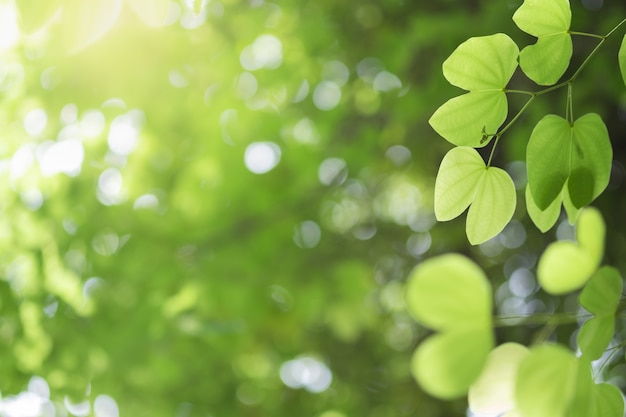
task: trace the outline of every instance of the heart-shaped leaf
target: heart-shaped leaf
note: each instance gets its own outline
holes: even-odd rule
[[[520,413],[525,417],[563,416],[568,408],[571,400],[575,392],[578,363],[572,352],[558,345],[545,344],[532,349],[529,354],[519,365],[515,388],[515,396],[516,406]]]
[[[569,31],[571,23],[571,12],[569,0],[526,0],[515,13],[513,19],[517,26],[525,32],[537,37],[539,41],[535,44],[524,48],[520,54],[520,66],[526,75],[532,80],[541,85],[550,85],[556,83],[568,67],[572,54],[572,43]]]
[[[492,329],[482,329],[464,330],[458,329],[432,336],[420,345],[413,356],[411,364],[411,372],[425,392],[442,399],[452,399],[465,395],[471,385],[479,375],[483,367],[489,352],[493,347],[494,341]]]
[[[517,60],[519,53],[519,49],[512,39],[505,34],[500,33],[492,35],[471,38],[461,44],[457,48],[443,64],[442,68],[445,78],[453,85],[469,91],[494,90],[501,91],[507,84],[517,67]]]
[[[512,217],[516,206],[516,193],[514,184],[508,173],[499,168],[486,166],[476,150],[468,147],[457,147],[448,152],[442,162],[435,183],[435,214],[438,220],[443,221],[452,219],[458,216],[470,205],[466,226],[466,233],[471,244],[479,244],[493,237],[503,230]]]
[[[568,196],[575,208],[580,208],[588,204],[606,188],[610,176],[612,149],[605,125],[597,114],[585,114],[571,125],[568,121],[556,115],[547,115],[534,127],[527,149],[528,183],[535,203],[540,210],[546,210],[562,192],[563,188],[567,183]]]
[[[464,256],[453,254],[449,254],[426,260],[419,264],[412,272],[407,285],[407,303],[410,311],[416,319],[426,326],[436,330],[463,329],[479,327],[490,327],[492,322],[492,290],[488,280],[481,268]]]
[[[606,383],[595,384],[593,380],[591,365],[589,361],[580,360],[577,378],[575,395],[571,402],[567,416],[570,417],[623,417],[624,413],[624,401],[621,392],[616,386]]]
[[[572,40],[570,34],[564,33],[539,38],[536,44],[525,47],[521,52],[519,60],[520,66],[525,74],[532,80],[540,85],[551,85],[556,83],[566,71],[569,65],[573,50]]]
[[[500,415],[515,408],[514,391],[514,386],[519,365],[529,354],[528,347],[515,343],[505,343],[492,350],[487,357],[487,361],[479,377],[472,385],[469,390],[468,396],[469,408],[475,413],[481,415]]]
[[[598,267],[602,258],[604,247],[605,226],[601,216],[597,209],[587,208],[582,211],[577,224],[576,236],[579,243],[563,241],[555,242],[549,245],[541,257],[538,267],[538,281],[546,292],[557,295],[573,291],[583,286]]]

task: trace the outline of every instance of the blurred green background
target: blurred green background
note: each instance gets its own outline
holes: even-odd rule
[[[441,403],[422,393],[409,374],[411,352],[427,332],[409,317],[402,297],[406,275],[421,259],[445,252],[467,253],[489,272],[496,291],[497,314],[508,315],[568,311],[575,299],[547,297],[537,288],[534,272],[537,256],[550,241],[573,235],[566,220],[543,236],[526,216],[523,201],[525,144],[534,125],[544,113],[565,111],[563,91],[539,99],[502,141],[495,162],[513,175],[519,192],[518,211],[502,234],[479,247],[469,247],[464,234],[464,218],[437,225],[432,212],[432,191],[439,162],[451,145],[435,134],[426,122],[435,109],[458,92],[441,75],[441,62],[466,38],[506,31],[521,47],[534,41],[515,27],[510,17],[522,1],[499,0],[375,1],[153,0],[0,0],[0,414],[4,417],[56,416],[247,417],[449,417],[466,415],[465,400]],[[609,228],[607,261],[625,272],[626,154],[626,96],[615,58],[621,35],[611,38],[574,86],[574,113],[598,112],[608,124],[616,157],[610,187],[595,204],[602,209]],[[626,15],[626,4],[616,0],[572,0],[573,30],[605,34]],[[539,328],[499,328],[498,339],[529,343]],[[596,41],[576,38],[573,63],[581,63]],[[608,365],[606,378],[624,388],[625,365]],[[573,330],[565,325],[552,336],[567,344]],[[519,88],[534,88],[518,73],[513,81]]]

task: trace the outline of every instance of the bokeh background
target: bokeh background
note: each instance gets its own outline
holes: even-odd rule
[[[437,225],[432,212],[433,185],[439,162],[451,146],[429,128],[428,119],[436,108],[461,91],[444,81],[440,63],[466,38],[505,31],[522,47],[534,41],[516,28],[510,18],[522,1],[459,0],[415,1],[113,0],[0,0],[0,414],[4,417],[58,416],[245,417],[465,417],[466,401],[440,402],[422,393],[408,372],[414,347],[429,333],[410,318],[404,304],[404,281],[420,259],[454,251],[470,256],[486,269],[495,288],[497,313],[503,316],[567,312],[575,308],[575,297],[548,297],[538,289],[534,274],[537,257],[549,242],[574,236],[565,218],[544,235],[533,227],[524,209],[525,147],[533,126],[544,114],[565,112],[565,94],[559,91],[538,99],[502,140],[494,161],[514,177],[520,200],[513,221],[499,236],[475,248],[466,243],[463,218]],[[608,224],[607,262],[626,272],[625,210],[626,90],[616,65],[621,33],[610,39],[574,86],[574,113],[598,112],[607,122],[616,154],[609,189],[597,201]],[[626,4],[617,0],[572,0],[573,30],[605,34],[626,15]],[[535,325],[497,329],[498,339],[529,343],[545,330]],[[606,363],[605,379],[626,387],[624,360]],[[579,64],[598,41],[576,37],[573,64]],[[549,336],[568,345],[574,329],[562,325]],[[512,81],[518,88],[537,89],[518,73]],[[511,98],[512,114],[522,104]]]

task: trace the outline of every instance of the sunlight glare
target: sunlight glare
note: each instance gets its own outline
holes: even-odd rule
[[[314,393],[320,393],[328,389],[332,381],[332,374],[329,368],[323,363],[311,357],[305,356],[283,363],[280,369],[280,376],[283,383],[291,388],[304,388],[308,391]]]
[[[39,146],[38,151],[40,169],[45,178],[59,173],[63,173],[72,177],[76,176],[80,173],[84,157],[84,149],[82,143],[79,139],[69,139],[58,142],[46,141]]]
[[[139,138],[139,132],[143,117],[143,113],[138,110],[131,110],[130,112],[116,117],[112,122],[109,131],[107,142],[111,151],[116,154],[126,156],[130,154],[136,148]]]
[[[24,118],[24,123],[23,121],[24,128],[29,135],[35,137],[39,135],[43,132],[46,127],[48,119],[47,114],[45,110],[40,108],[32,110],[28,112]]]
[[[328,186],[341,184],[346,180],[348,173],[346,162],[342,159],[338,158],[326,158],[320,165],[318,169],[318,180],[324,185]]]
[[[254,142],[247,147],[245,152],[244,161],[247,169],[256,174],[263,174],[268,172],[274,168],[279,163],[281,155],[281,150],[279,146],[273,142]]]
[[[97,190],[97,197],[100,202],[106,205],[114,205],[122,203],[125,199],[123,191],[123,178],[121,173],[116,168],[108,168],[99,176]]]
[[[250,45],[245,47],[240,54],[240,63],[245,70],[254,71],[260,69],[277,69],[282,63],[283,58],[282,45],[281,41],[276,36],[265,34],[260,36]]]
[[[18,16],[15,7],[10,3],[2,2],[4,3],[0,3],[0,53],[12,48],[19,42],[20,34],[18,26]]]
[[[316,87],[313,93],[313,101],[316,107],[321,110],[326,111],[334,109],[340,102],[342,95],[341,89],[335,82],[327,81],[321,81]]]
[[[119,417],[119,409],[116,401],[110,396],[101,394],[97,396],[94,402],[94,409],[95,417]]]

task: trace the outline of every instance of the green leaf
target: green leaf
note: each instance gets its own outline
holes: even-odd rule
[[[624,414],[624,400],[620,391],[616,386],[606,383],[602,383],[594,386],[593,393],[593,402],[594,406],[589,416],[590,417],[622,417]]]
[[[603,316],[599,317],[594,317],[586,321],[581,328],[577,337],[577,343],[584,357],[590,360],[595,360],[601,357],[612,339],[615,328],[615,321],[614,317]]]
[[[519,50],[516,44],[505,34],[499,33],[490,36],[476,37],[471,38],[461,44],[457,48],[443,64],[443,74],[451,84],[469,91],[492,90],[501,91],[507,84],[517,67],[517,61]]]
[[[541,257],[538,266],[538,280],[545,291],[554,295],[561,294],[576,290],[584,285],[598,267],[602,258],[604,247],[604,223],[601,216],[595,208],[586,208],[581,214],[578,221],[576,234],[579,244],[565,241],[561,241],[550,244]]]
[[[531,219],[540,231],[544,233],[551,228],[557,221],[560,214],[561,200],[560,198],[556,198],[545,210],[541,210],[535,203],[529,186],[527,185],[525,189],[525,194],[527,211]]]
[[[580,208],[588,204],[601,194],[608,184],[610,176],[612,157],[612,149],[607,129],[600,116],[591,112],[583,116],[574,122],[572,129],[572,141],[570,174],[568,184],[568,189],[574,206]]]
[[[486,169],[485,164],[481,157],[474,149],[467,147],[457,147],[449,151],[442,160],[436,179],[435,185],[434,208],[436,218],[440,221],[445,221],[453,219],[459,216],[470,205],[474,198],[477,185]]]
[[[564,294],[575,290],[583,286],[597,267],[597,264],[591,256],[571,242],[560,241],[550,244],[541,257],[538,268],[538,280],[543,289],[547,292],[554,295]]]
[[[499,168],[493,167],[487,168],[477,151],[468,147],[457,147],[448,152],[442,162],[435,183],[435,215],[440,222],[452,219],[458,216],[470,205],[466,226],[466,233],[471,244],[479,244],[497,235],[506,225],[510,220],[515,210],[516,202],[516,193],[514,184],[507,172]]]
[[[620,300],[622,289],[622,279],[619,272],[614,268],[606,266],[601,268],[593,275],[585,286],[580,295],[580,303],[586,310],[595,315],[614,315]]]
[[[501,91],[476,91],[452,98],[438,108],[428,121],[431,127],[440,135],[451,143],[458,146],[470,146],[476,148],[485,147],[490,140],[483,141],[484,132],[495,133],[505,120],[508,113],[508,107],[506,95]]]
[[[569,188],[566,181],[566,185],[563,188],[563,190],[561,194],[564,208],[568,216],[568,220],[571,225],[575,225],[577,221],[582,209],[575,207],[573,203],[571,202],[571,198],[569,192]]]
[[[519,58],[520,66],[524,73],[532,80],[540,85],[553,85],[560,79],[567,69],[569,65],[573,50],[572,40],[570,35],[566,33],[553,35],[539,38],[536,44],[525,47],[521,52]]]
[[[462,329],[491,326],[492,290],[489,282],[482,269],[469,259],[457,254],[448,254],[427,260],[419,264],[412,272],[407,285],[407,302],[409,310],[418,321],[435,330]]]
[[[576,382],[575,393],[570,404],[567,417],[590,417],[589,415],[593,402],[592,393],[594,386],[592,375],[591,363],[587,360],[578,360],[578,370],[576,378]]]
[[[524,417],[562,417],[567,409],[575,391],[577,370],[578,366],[576,359],[572,353],[561,346],[546,344],[533,348],[528,356],[523,360],[519,366],[515,389],[515,396],[517,408]]]
[[[568,0],[552,0],[548,1],[542,0],[525,0],[524,2],[513,15],[513,20],[521,30],[536,37],[540,37],[565,32],[569,30],[571,23],[571,12],[570,5]]]
[[[528,181],[534,201],[540,210],[546,210],[562,191],[566,183],[568,195],[563,197],[564,202],[569,199],[574,208],[580,208],[590,203],[605,189],[609,182],[612,156],[612,149],[606,128],[598,114],[585,114],[571,125],[564,119],[555,115],[546,115],[534,128],[527,147],[527,159]]]
[[[622,74],[622,80],[624,80],[624,84],[626,84],[626,36],[625,34],[622,40],[622,44],[619,48],[619,51],[617,55],[617,58],[619,62],[619,68]]]
[[[529,354],[528,347],[515,343],[505,343],[492,350],[487,357],[487,361],[479,377],[472,385],[469,390],[468,397],[469,407],[474,413],[482,415],[499,415],[514,408],[515,404],[514,397],[514,385],[519,365]]]
[[[593,207],[589,207],[584,209],[579,218],[576,228],[576,236],[580,247],[593,258],[595,262],[599,265],[604,253],[604,247],[606,228],[603,218],[599,210]]]
[[[533,129],[527,148],[527,157],[528,183],[534,200],[540,210],[546,210],[560,194],[569,174],[569,146],[571,135],[571,129],[569,123],[564,119],[555,115],[546,115]]]
[[[493,167],[489,167],[484,173],[482,179],[478,184],[475,196],[468,213],[466,224],[466,232],[469,242],[474,245],[482,243],[490,239],[503,230],[506,225],[511,219],[514,213],[516,205],[516,193],[514,184],[511,178],[507,172],[499,168]]]
[[[513,16],[513,20],[520,29],[538,38],[537,43],[523,49],[520,55],[520,66],[526,75],[538,84],[549,85],[556,83],[568,67],[572,54],[572,42],[569,33],[571,22],[571,10],[568,0],[526,0]]]
[[[489,352],[493,348],[494,340],[491,329],[465,330],[460,329],[454,331],[432,336],[420,345],[413,356],[411,363],[411,372],[424,391],[436,397],[443,399],[450,399],[457,398],[466,394],[470,386],[480,374]]]

